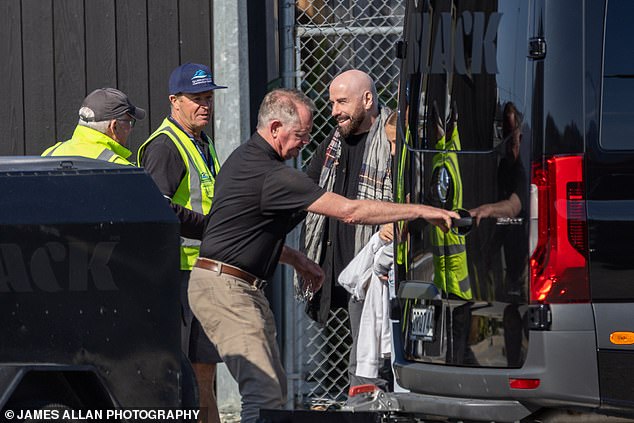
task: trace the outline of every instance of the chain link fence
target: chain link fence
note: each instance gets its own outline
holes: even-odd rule
[[[350,69],[363,70],[374,78],[382,104],[395,108],[398,82],[399,65],[395,56],[395,44],[401,38],[404,10],[404,0],[300,0],[295,3],[295,69],[283,70],[294,74],[296,87],[300,89],[315,101],[317,111],[314,116],[314,125],[311,144],[304,149],[299,165],[305,167],[317,146],[330,132],[334,126],[328,100],[328,87],[332,79],[342,71]],[[348,386],[348,356],[352,340],[350,335],[347,310],[341,308],[331,312],[326,327],[320,327],[300,312],[294,322],[296,339],[286,341],[295,343],[299,366],[292,381],[296,407],[327,408],[336,402],[345,400]]]
[[[396,41],[401,38],[404,9],[404,0],[301,0],[296,3],[295,49],[296,53],[296,87],[300,89],[316,102],[317,112],[314,117],[313,141],[304,151],[301,164],[304,168],[318,143],[324,139],[335,125],[330,117],[330,106],[328,102],[328,86],[333,78],[342,71],[350,69],[358,69],[366,72],[374,78],[379,96],[383,103],[393,108],[396,106],[396,97],[398,82],[398,64],[394,52]]]
[[[304,387],[299,391],[304,393],[304,405],[319,406],[328,406],[328,401],[344,401],[348,382],[348,356],[352,340],[348,326],[348,314],[346,309],[339,308],[330,313],[327,324],[322,328],[313,323],[309,323],[305,332],[306,336],[303,343],[305,363],[305,372]]]

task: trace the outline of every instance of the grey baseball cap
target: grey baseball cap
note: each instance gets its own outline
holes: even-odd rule
[[[135,119],[140,120],[144,119],[146,112],[142,109],[133,105],[126,94],[114,88],[102,88],[93,91],[85,98],[79,111],[80,119],[89,122],[97,122],[117,119],[129,115]]]

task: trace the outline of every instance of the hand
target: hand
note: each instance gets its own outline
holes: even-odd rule
[[[490,203],[481,205],[469,211],[472,217],[476,218],[476,224],[479,225],[481,219],[490,217],[497,218],[506,218],[504,217],[512,218],[517,217],[520,213],[522,209],[522,204],[520,198],[516,193],[512,193],[508,199],[499,201],[495,203]]]
[[[324,281],[325,275],[320,266],[316,263],[310,260],[305,255],[301,260],[300,259],[295,267],[296,271],[302,284],[301,288],[304,295],[310,301],[315,293],[320,289]]]
[[[491,213],[490,207],[488,207],[488,204],[485,204],[470,210],[469,211],[470,215],[474,218],[477,226],[479,226],[480,220],[483,218],[489,217]]]
[[[424,208],[421,217],[438,227],[445,233],[449,231],[452,225],[452,218],[459,219],[460,217],[458,213],[434,207],[428,206],[420,206]]]
[[[382,241],[386,243],[391,242],[393,241],[394,235],[394,224],[392,223],[387,223],[389,224],[385,224],[380,227],[379,236]]]
[[[319,266],[315,264],[318,271],[312,272],[304,272],[300,273],[300,276],[303,281],[303,285],[302,287],[304,291],[308,291],[312,294],[316,293],[322,287],[324,280],[324,272]]]
[[[299,251],[285,245],[280,256],[280,262],[286,264],[291,265],[295,270],[301,285],[301,293],[295,293],[302,301],[310,301],[315,292],[321,288],[325,277],[324,272],[318,264],[307,258],[305,254]]]

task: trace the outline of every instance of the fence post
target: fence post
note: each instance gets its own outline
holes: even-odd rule
[[[224,161],[230,153],[250,136],[250,116],[248,44],[248,36],[247,1],[243,0],[231,1],[213,1],[213,25],[214,53],[213,57],[214,79],[218,84],[228,86],[228,89],[216,90],[214,97],[214,135],[216,147],[220,160]]]
[[[247,0],[213,1],[213,55],[214,81],[220,85],[228,86],[228,89],[214,90],[214,141],[221,163],[225,160],[234,149],[247,140],[250,134],[250,117],[248,45]],[[237,384],[230,375],[225,365],[220,363],[217,370],[217,398],[218,408],[221,413],[237,413],[240,409],[240,397]]]

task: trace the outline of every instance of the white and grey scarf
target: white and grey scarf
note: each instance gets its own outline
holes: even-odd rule
[[[358,183],[357,199],[368,199],[384,201],[393,201],[392,192],[392,185],[390,143],[387,139],[385,132],[385,121],[392,111],[388,107],[383,107],[378,117],[372,125],[368,134]],[[308,213],[305,222],[305,228],[304,251],[309,259],[317,262],[321,256],[322,248],[323,233],[326,220],[326,216]],[[320,175],[319,185],[332,193],[336,175],[338,163],[341,152],[341,136],[337,127],[326,150],[325,158]],[[356,255],[367,243],[372,235],[377,231],[377,226],[356,225],[355,230],[354,254]],[[297,275],[294,280],[296,293],[301,292]]]

